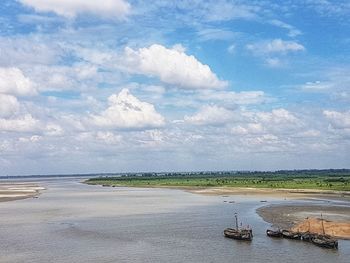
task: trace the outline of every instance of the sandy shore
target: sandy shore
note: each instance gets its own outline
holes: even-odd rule
[[[324,234],[338,238],[346,239],[350,239],[350,222],[329,221],[322,218],[311,218],[309,217],[304,220],[296,225],[292,228],[292,231],[305,233],[306,232],[314,233],[322,235]]]
[[[286,198],[296,199],[315,198],[321,199],[323,198],[327,199],[344,200],[350,201],[350,192],[338,191],[307,189],[282,189],[260,188],[245,188],[223,187],[213,187],[209,188],[185,188],[183,189],[192,193],[210,195],[243,195],[266,196],[275,197],[283,199]]]
[[[0,202],[10,201],[23,199],[28,198],[33,198],[37,197],[40,193],[40,191],[46,189],[44,188],[32,183],[15,183],[7,182],[5,183],[0,183]]]
[[[257,213],[266,221],[277,227],[286,229],[293,228],[301,228],[306,218],[320,218],[322,212],[322,216],[326,223],[325,225],[329,224],[329,230],[330,234],[334,230],[339,226],[348,225],[350,224],[350,206],[321,205],[269,205],[257,209]],[[350,236],[341,233],[337,235],[338,237],[349,239]]]

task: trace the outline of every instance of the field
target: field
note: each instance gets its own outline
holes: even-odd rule
[[[187,173],[154,173],[126,174],[113,177],[99,177],[88,179],[85,183],[92,184],[108,186],[121,186],[144,187],[235,187],[269,188],[284,189],[312,189],[327,190],[350,191],[350,170],[340,169],[342,170],[310,170],[263,172],[209,172]]]

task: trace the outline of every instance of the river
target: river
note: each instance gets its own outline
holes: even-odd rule
[[[39,197],[22,200],[0,203],[0,263],[7,263],[56,263],[67,262],[71,263],[94,262],[100,263],[109,262],[260,262],[349,262],[350,254],[350,241],[339,241],[339,251],[322,249],[311,244],[292,240],[266,238],[265,229],[270,226],[256,214],[255,209],[263,205],[258,197],[238,196],[208,196],[189,193],[181,190],[142,188],[116,188],[86,185],[79,182],[79,179],[64,179],[39,180],[40,185],[47,188]],[[223,229],[234,225],[234,212],[238,212],[240,221],[253,227],[254,238],[252,242],[235,241],[223,237]],[[270,204],[284,202],[275,198],[263,198]]]

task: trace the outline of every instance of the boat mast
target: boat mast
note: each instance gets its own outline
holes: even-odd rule
[[[238,230],[238,222],[237,213],[235,213],[235,218],[236,230]]]
[[[325,231],[324,226],[322,212],[321,214],[321,221],[322,227],[323,235],[325,235]]]

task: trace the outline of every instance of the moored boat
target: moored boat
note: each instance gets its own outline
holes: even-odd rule
[[[284,238],[293,239],[300,239],[300,235],[299,233],[288,230],[282,230],[282,235]]]
[[[278,229],[279,230],[275,230],[267,229],[266,232],[267,236],[272,237],[282,237],[282,232]]]
[[[234,239],[239,240],[251,241],[253,237],[252,229],[248,227],[246,228],[239,228],[238,226],[238,222],[237,213],[235,213],[235,220],[236,228],[226,228],[224,231],[224,235],[225,237]]]
[[[335,239],[331,238],[327,236],[321,235],[317,236],[316,236],[312,239],[312,243],[320,247],[334,249],[338,249],[338,241]]]
[[[238,230],[230,228],[228,228],[224,230],[224,233],[225,237],[226,237],[234,239],[239,240],[251,241],[253,237],[252,230],[250,229],[242,229]]]

